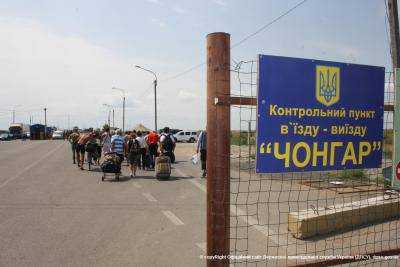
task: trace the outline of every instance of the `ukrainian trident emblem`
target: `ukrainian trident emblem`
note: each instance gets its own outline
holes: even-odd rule
[[[326,106],[330,106],[335,103],[339,101],[340,97],[340,67],[324,66],[316,66],[316,99],[321,103]]]

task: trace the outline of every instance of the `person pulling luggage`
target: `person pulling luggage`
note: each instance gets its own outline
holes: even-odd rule
[[[141,150],[140,143],[137,139],[136,135],[133,131],[130,135],[129,141],[127,142],[127,146],[126,151],[127,149],[128,160],[130,167],[131,173],[130,177],[132,178],[137,176],[136,175],[137,167],[140,161],[141,154]]]
[[[163,133],[160,138],[160,156],[157,157],[155,161],[155,174],[156,178],[161,179],[166,179],[170,177],[171,171],[171,163],[173,155],[173,151],[175,146],[174,138],[170,135],[170,129],[166,126],[163,131]]]
[[[169,157],[171,161],[171,163],[174,163],[175,161],[174,151],[175,147],[175,140],[171,134],[170,135],[170,131],[169,127],[165,127],[163,131],[163,133],[160,138],[160,150],[161,154],[162,154]]]
[[[117,154],[120,159],[120,163],[122,163],[124,159],[125,149],[125,139],[122,135],[122,130],[118,129],[116,132],[116,134],[112,136],[111,141],[111,150]]]

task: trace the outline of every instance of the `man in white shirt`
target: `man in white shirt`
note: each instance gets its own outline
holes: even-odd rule
[[[139,142],[141,150],[141,159],[139,162],[139,169],[140,167],[143,171],[144,170],[149,167],[148,166],[146,156],[147,151],[146,150],[146,144],[145,139],[142,132],[138,130],[136,140]]]

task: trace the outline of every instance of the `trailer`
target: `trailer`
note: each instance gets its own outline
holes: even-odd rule
[[[27,133],[30,132],[30,126],[26,124],[20,123],[12,123],[9,128],[9,132],[15,140],[16,139],[20,139],[25,137],[25,138],[27,137]]]

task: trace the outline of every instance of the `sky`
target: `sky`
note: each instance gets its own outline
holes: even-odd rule
[[[107,121],[108,110],[103,104],[115,106],[116,126],[122,127],[122,94],[111,87],[124,88],[126,95],[126,129],[142,123],[151,129],[154,125],[154,99],[151,74],[134,68],[138,64],[158,74],[158,126],[185,129],[203,129],[206,122],[205,81],[206,65],[201,66],[175,79],[170,78],[205,61],[206,55],[205,45],[206,35],[213,32],[226,32],[231,34],[231,44],[237,43],[300,2],[300,0],[203,0],[199,1],[179,0],[70,0],[66,1],[48,0],[1,0],[0,8],[0,129],[7,129],[12,119],[12,110],[15,110],[15,122],[29,123],[31,117],[34,123],[44,123],[44,106],[48,111],[48,124],[64,128],[75,126],[84,127],[99,127]],[[376,0],[309,0],[264,30],[231,50],[232,62],[256,60],[258,54],[263,54],[307,58],[382,66],[391,71],[389,43],[385,21],[385,2]]]

